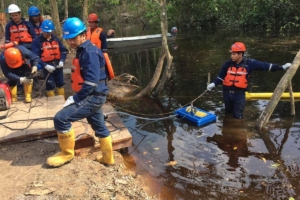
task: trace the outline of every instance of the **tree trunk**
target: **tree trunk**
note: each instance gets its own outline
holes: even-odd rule
[[[64,0],[64,7],[65,5],[64,14],[64,19],[66,20],[68,17],[68,0]]]
[[[88,22],[87,21],[88,15],[88,0],[84,0],[83,3],[83,9],[82,18],[84,23]]]
[[[162,47],[160,57],[157,64],[156,69],[152,78],[148,85],[138,94],[131,99],[136,99],[147,96],[151,93],[157,84],[161,75],[165,57],[167,60],[167,65],[164,71],[161,81],[153,95],[158,96],[164,85],[169,76],[172,62],[173,58],[170,54],[168,47],[167,38],[167,31],[168,27],[166,11],[166,0],[160,0],[160,2],[156,1],[160,4],[160,17],[161,21],[162,41]]]
[[[260,130],[261,130],[264,125],[265,127],[265,125],[269,119],[279,101],[282,94],[286,89],[289,83],[292,79],[296,72],[299,66],[300,62],[300,51],[299,51],[294,59],[293,63],[292,64],[281,79],[276,88],[268,104],[265,109],[261,114],[256,125],[256,128]]]
[[[56,0],[49,0],[51,8],[51,13],[52,13],[51,15],[53,22],[54,23],[56,28],[55,33],[55,34],[58,38],[62,39],[62,31],[60,23],[58,11],[57,2]]]
[[[1,0],[1,10],[3,10],[4,12],[5,8],[4,0]]]

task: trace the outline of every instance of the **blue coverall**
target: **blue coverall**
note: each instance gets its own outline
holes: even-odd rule
[[[268,71],[275,72],[273,71],[283,70],[282,66],[275,64],[265,62],[261,62],[253,59],[247,58],[243,58],[241,62],[238,64],[230,60],[224,63],[219,73],[217,78],[213,81],[215,84],[215,86],[222,84],[227,74],[228,68],[232,66],[236,67],[237,68],[241,67],[245,67],[247,71],[246,79],[248,80],[250,75],[252,71],[256,70],[257,71]],[[248,87],[244,89],[233,86],[227,86],[223,85],[223,97],[225,105],[225,111],[229,113],[233,113],[233,117],[235,118],[242,119],[243,117],[243,112],[246,102],[245,97],[245,93],[248,89]]]
[[[60,60],[56,59],[48,62],[44,62],[40,59],[39,58],[39,63],[42,67],[45,78],[49,74],[46,84],[46,89],[47,91],[54,90],[56,86],[57,87],[59,88],[64,86],[64,82],[63,67],[59,68],[55,68],[57,69],[52,72],[54,73],[50,73],[44,68],[47,64],[51,65],[55,67],[58,65],[59,61],[65,62],[68,51],[63,45],[57,37],[53,35],[51,36],[50,40],[47,40],[41,33],[41,35],[34,39],[32,43],[32,51],[37,55],[40,57],[43,53],[42,47],[44,42],[50,42],[54,41],[54,40],[58,42],[60,51]]]
[[[20,85],[20,78],[23,77],[27,77],[25,76],[31,73],[31,67],[27,64],[25,63],[20,66],[21,67],[15,68],[10,68],[5,61],[4,57],[4,53],[2,53],[2,55],[0,57],[0,63],[4,76],[8,79],[8,83],[10,87],[15,86],[19,83]],[[29,60],[31,66],[38,66],[39,59],[37,55],[30,51],[28,49],[21,45],[17,45],[16,48],[19,49],[22,55],[24,60]]]
[[[23,24],[27,27],[28,31],[28,32],[31,36],[33,40],[36,36],[36,34],[33,27],[31,23],[27,21],[23,18],[21,18],[21,23],[17,24],[11,19],[12,20],[8,23],[7,24],[5,28],[5,43],[7,43],[11,42],[10,35],[10,27],[14,25],[17,26],[20,24]],[[23,45],[24,46],[28,49],[31,50],[31,41],[30,43],[24,42],[19,42],[19,45]]]
[[[109,132],[105,124],[104,119],[103,113],[101,109],[106,100],[106,96],[108,92],[108,89],[106,81],[107,77],[107,72],[105,69],[105,60],[103,55],[100,49],[93,45],[89,40],[88,39],[77,48],[76,56],[79,60],[80,65],[81,69],[81,75],[84,80],[84,83],[78,93],[73,96],[75,103],[65,107],[56,114],[54,118],[54,125],[56,130],[61,133],[64,133],[69,131],[71,127],[71,122],[77,121],[81,119],[86,118],[89,123],[94,131],[96,136],[102,138],[109,136]]]

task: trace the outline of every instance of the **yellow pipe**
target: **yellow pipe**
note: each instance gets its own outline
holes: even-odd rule
[[[251,93],[247,92],[245,93],[246,95],[246,100],[262,99],[270,99],[273,94],[274,93]],[[281,98],[290,98],[290,96],[288,92],[286,92],[282,94]],[[300,92],[294,92],[293,95],[294,93],[294,98],[297,99],[295,98],[300,98]]]

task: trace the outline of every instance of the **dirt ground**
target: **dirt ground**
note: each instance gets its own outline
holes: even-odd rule
[[[35,141],[10,145],[0,145],[0,199],[4,200],[75,200],[79,199],[90,200],[137,199],[156,199],[154,196],[150,197],[145,193],[147,187],[145,186],[141,176],[126,168],[123,157],[119,152],[115,151],[114,156],[116,162],[114,166],[107,167],[93,160],[100,153],[99,149],[88,152],[74,158],[71,163],[65,165],[59,168],[48,168],[45,164],[47,157],[51,156],[60,151],[58,144],[46,143],[39,140]],[[70,87],[70,76],[66,74],[66,84],[65,88],[67,97],[72,94]],[[65,68],[71,68],[71,60],[74,54],[69,54]]]

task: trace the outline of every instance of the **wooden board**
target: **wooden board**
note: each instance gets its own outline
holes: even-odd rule
[[[44,97],[37,99],[33,99],[32,104],[25,104],[22,100],[13,103],[9,112],[5,111],[0,111],[0,116],[4,116],[8,114],[8,118],[0,120],[0,144],[16,143],[34,140],[52,136],[56,136],[56,132],[54,128],[53,118],[58,111],[62,108],[65,101],[64,96],[58,95],[50,98]],[[106,125],[111,133],[113,141],[113,146],[114,150],[121,149],[132,145],[132,136],[124,125],[120,118],[117,114],[109,114]],[[73,123],[76,140],[75,149],[85,148],[90,146],[99,147],[99,141],[91,127],[85,119]],[[114,108],[107,102],[103,107],[104,113],[108,113],[115,112]],[[44,117],[44,120],[40,119]]]

